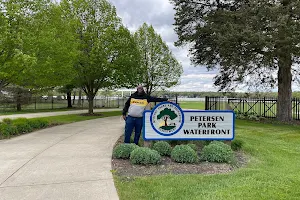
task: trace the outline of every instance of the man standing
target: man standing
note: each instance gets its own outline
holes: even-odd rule
[[[168,99],[164,98],[158,98],[152,97],[146,94],[143,88],[143,86],[139,85],[136,92],[132,94],[125,104],[123,111],[123,118],[126,122],[125,129],[125,138],[124,142],[126,143],[130,143],[130,140],[133,129],[135,129],[135,133],[134,142],[137,145],[140,137],[143,124],[143,113],[145,109],[149,102],[159,102],[168,101]],[[128,112],[128,116],[126,118],[126,116],[127,111]]]

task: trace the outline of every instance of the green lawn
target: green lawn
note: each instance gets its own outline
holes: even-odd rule
[[[87,120],[95,119],[99,118],[108,117],[117,116],[121,116],[121,112],[119,111],[113,111],[109,112],[103,112],[101,116],[84,116],[76,114],[65,115],[53,116],[47,117],[43,117],[43,119],[45,119],[51,124],[64,124],[76,122]]]
[[[236,138],[241,139],[245,142],[244,150],[251,158],[247,166],[229,174],[209,175],[170,175],[150,177],[136,178],[132,180],[120,179],[119,177],[115,177],[116,186],[121,200],[134,200],[147,199],[168,200],[213,199],[211,200],[220,199],[273,199],[299,199],[300,195],[300,175],[299,171],[300,167],[300,126],[263,124],[256,122],[250,122],[237,120],[236,127]]]
[[[179,106],[183,109],[195,109],[204,110],[205,108],[205,102],[198,102],[190,101],[188,102],[179,102]]]

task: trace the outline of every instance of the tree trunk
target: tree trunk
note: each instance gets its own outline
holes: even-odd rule
[[[76,93],[74,90],[73,96],[73,100],[72,105],[76,104],[75,103],[75,99]]]
[[[165,126],[167,126],[167,121],[168,117],[166,118],[165,118],[164,122],[165,120]]]
[[[285,57],[279,59],[278,81],[278,91],[277,112],[277,119],[280,121],[287,122],[292,120],[292,91],[291,87],[292,81],[291,67],[292,63],[290,56],[283,56]]]
[[[93,114],[93,104],[94,96],[92,95],[88,95],[89,110],[89,114]]]
[[[68,108],[72,108],[72,103],[71,96],[71,92],[67,92],[67,96]]]
[[[19,102],[17,102],[17,111],[21,111],[21,103]]]
[[[21,102],[22,94],[20,93],[22,93],[20,88],[17,88],[17,96],[16,100],[17,106],[17,111],[21,111]]]
[[[79,93],[77,105],[80,106],[81,106],[82,90],[80,88]]]

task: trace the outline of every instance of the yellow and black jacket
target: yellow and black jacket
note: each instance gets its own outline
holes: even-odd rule
[[[152,97],[144,93],[140,95],[136,92],[132,94],[125,104],[125,106],[123,110],[123,115],[127,115],[126,114],[128,111],[128,115],[132,117],[143,117],[143,113],[147,105],[151,102],[161,102],[169,100],[166,98],[160,98]]]

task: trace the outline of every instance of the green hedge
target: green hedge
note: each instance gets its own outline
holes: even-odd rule
[[[133,150],[130,156],[131,163],[134,164],[141,164],[145,165],[154,164],[159,164],[161,160],[161,157],[159,153],[155,150],[149,149],[151,148],[144,147],[140,147]]]
[[[169,143],[164,141],[158,141],[160,142],[156,142],[153,146],[153,149],[157,151],[158,151],[161,156],[170,156],[172,149]]]
[[[34,119],[20,118],[12,120],[13,119],[6,118],[2,120],[2,121],[0,124],[0,132],[1,138],[10,138],[11,136],[18,135],[31,132],[34,130],[40,129],[43,128],[50,126],[49,125],[48,121],[43,119]]]
[[[232,162],[234,158],[234,154],[230,146],[219,141],[213,141],[208,145],[203,148],[201,154],[201,160],[212,162],[218,162],[222,163],[223,162],[228,162],[226,163]]]
[[[120,144],[115,147],[113,151],[113,156],[114,158],[123,159],[128,159],[130,156],[131,152],[135,149],[140,147],[133,143],[129,143],[131,144]]]
[[[196,163],[198,161],[198,157],[196,151],[192,149],[189,145],[178,145],[174,147],[171,153],[171,158],[175,161],[181,163]]]

